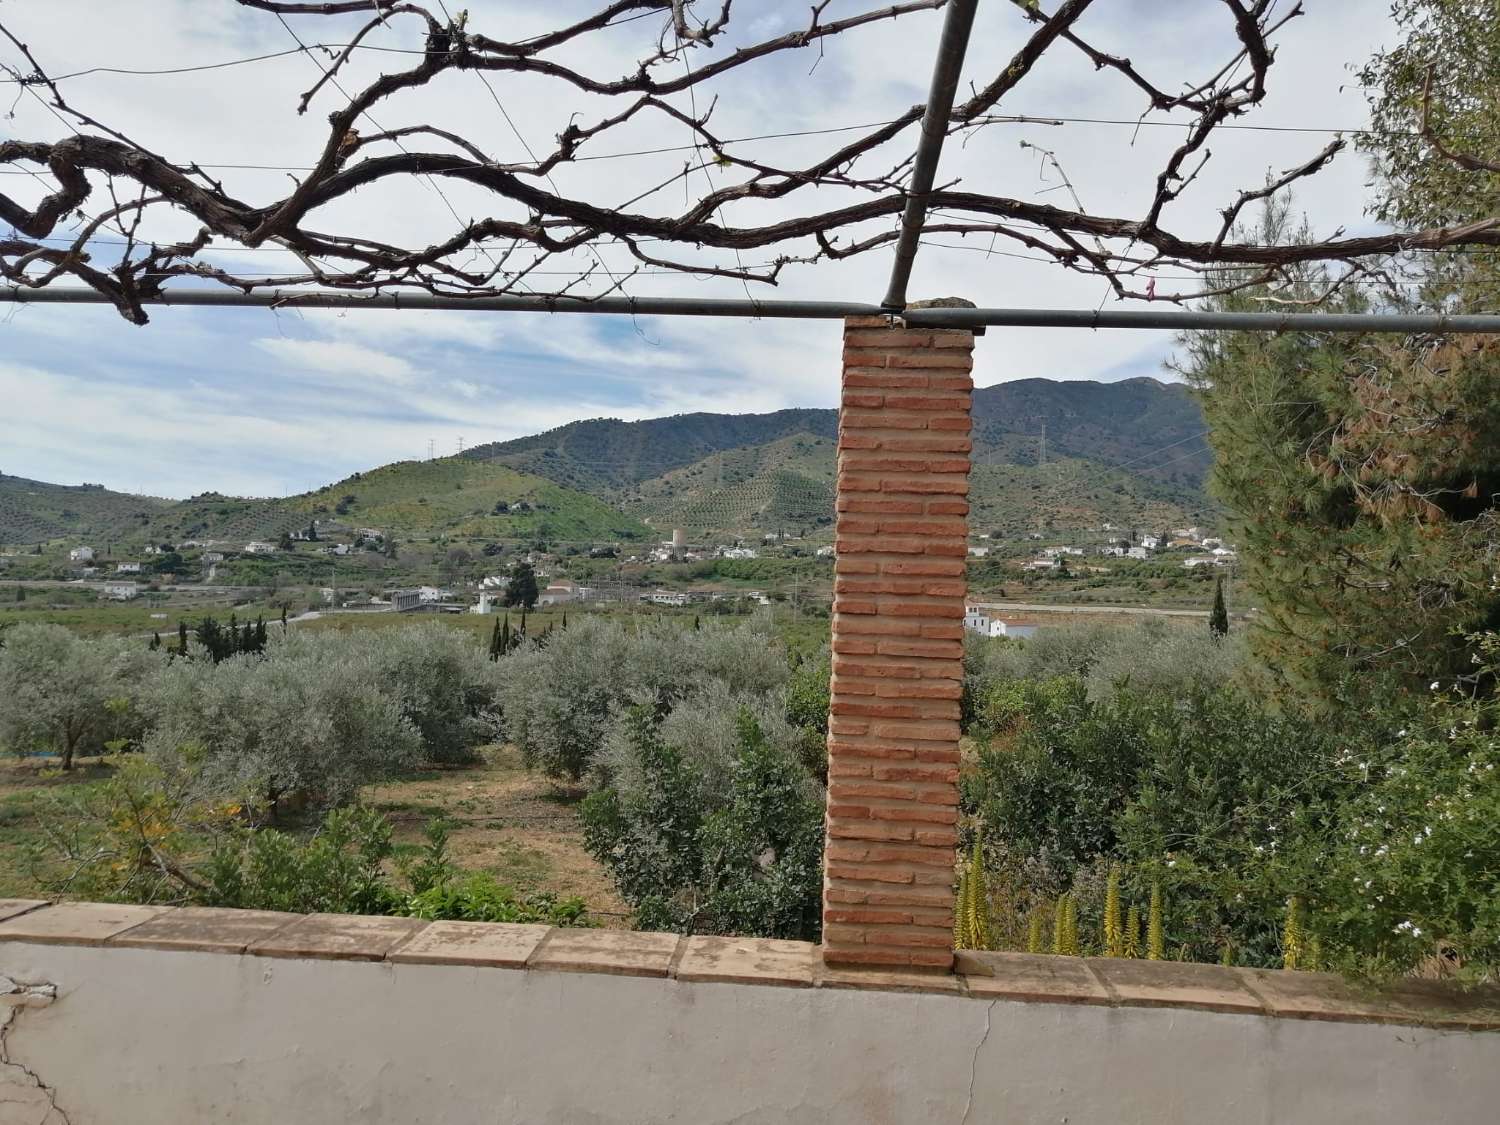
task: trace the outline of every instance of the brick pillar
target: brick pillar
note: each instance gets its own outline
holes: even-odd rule
[[[948,968],[952,965],[953,887],[967,529],[973,334],[967,330],[892,329],[883,317],[855,317],[845,321],[842,405],[839,439],[832,681],[823,927],[823,958],[830,963]]]

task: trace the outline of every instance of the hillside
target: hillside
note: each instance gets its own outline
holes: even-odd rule
[[[725,537],[752,531],[798,531],[831,523],[834,503],[835,438],[802,432],[766,444],[719,452],[690,465],[618,492],[619,506],[662,532],[679,527],[696,536]]]
[[[574,422],[539,435],[474,447],[460,457],[394,463],[292,498],[236,498],[209,492],[181,503],[127,495],[92,486],[64,487],[0,475],[0,543],[23,544],[62,538],[121,544],[199,539],[228,543],[274,538],[319,519],[389,531],[400,537],[591,542],[654,539],[679,526],[696,537],[724,538],[778,531],[825,534],[832,521],[837,411],[797,409],[759,415],[693,414],[633,422],[605,419]],[[1136,526],[1201,522],[1215,511],[1202,488],[1209,461],[1201,412],[1186,388],[1145,378],[1109,383],[1025,379],[980,389],[974,399],[973,525],[1009,535],[1031,530],[1094,526],[1106,520]]]
[[[620,488],[667,474],[723,451],[770,443],[799,433],[832,438],[837,434],[837,411],[830,409],[790,409],[762,415],[690,414],[633,422],[599,419],[574,422],[539,435],[472,447],[463,456],[474,460],[495,461],[589,492]]]
[[[1201,410],[1186,387],[1143,377],[1108,383],[1031,378],[978,389],[974,397],[975,460],[981,463],[1037,464],[1044,427],[1049,458],[1069,457],[1131,468],[1135,473],[1173,482],[1189,493],[1200,493],[1211,459]],[[497,461],[595,494],[668,475],[723,452],[771,444],[792,436],[837,437],[836,410],[798,409],[759,415],[690,414],[633,422],[605,418],[575,422],[535,436],[477,446],[464,454],[471,459]]]
[[[63,538],[96,540],[104,544],[138,535],[159,513],[172,507],[174,501],[115,492],[98,485],[63,486],[0,474],[0,544],[29,544]]]
[[[498,464],[445,457],[428,461],[399,462],[352,476],[311,493],[283,499],[243,499],[207,494],[184,501],[152,524],[152,536],[167,540],[193,539],[227,541],[276,538],[282,531],[294,531],[318,520],[335,520],[352,527],[367,526],[400,536],[514,539],[608,540],[641,538],[648,529],[602,500]]]

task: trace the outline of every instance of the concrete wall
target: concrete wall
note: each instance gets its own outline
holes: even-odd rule
[[[0,1041],[0,1125],[155,1125],[202,1122],[397,1125],[525,1122],[874,1125],[923,1122],[1066,1122],[1070,1125],[1309,1125],[1495,1122],[1500,1101],[1500,1035],[1374,1022],[1283,1018],[1256,1011],[1130,1005],[1132,979],[1156,989],[1153,1004],[1169,1003],[1160,986],[1178,966],[1153,966],[1116,988],[1078,959],[991,959],[966,977],[823,969],[812,946],[629,934],[559,939],[559,954],[538,960],[550,938],[525,933],[530,968],[327,959],[286,955],[57,944],[0,938],[0,1000],[12,1002]],[[1228,1003],[1190,986],[1183,1002]]]

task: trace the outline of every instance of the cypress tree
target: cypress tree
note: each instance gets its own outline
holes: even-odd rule
[[[263,615],[258,615],[255,632],[255,651],[262,654],[265,650],[267,641],[267,633]]]
[[[158,651],[161,647],[161,638],[159,632],[154,632],[153,637],[148,647],[150,651]]]
[[[497,661],[502,652],[502,641],[501,622],[497,619],[494,623],[489,643],[488,656],[491,661]]]
[[[511,628],[509,621],[508,614],[506,614],[501,627],[499,647],[499,655],[505,655],[510,651],[513,645],[513,640]]]
[[[178,629],[178,642],[177,655],[184,657],[188,656],[188,633],[187,626],[185,621],[180,621]]]
[[[1220,575],[1216,580],[1215,593],[1212,610],[1209,619],[1209,627],[1211,635],[1216,639],[1221,639],[1229,633],[1229,621],[1223,588],[1223,579]]]

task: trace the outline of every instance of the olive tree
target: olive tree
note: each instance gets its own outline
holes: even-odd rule
[[[120,638],[82,639],[58,624],[24,623],[7,631],[5,645],[0,650],[0,744],[19,754],[42,750],[59,755],[63,770],[71,770],[77,752],[100,747],[105,739],[129,732],[142,679],[160,660],[143,646]]]

